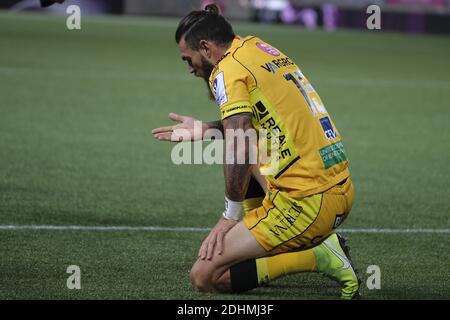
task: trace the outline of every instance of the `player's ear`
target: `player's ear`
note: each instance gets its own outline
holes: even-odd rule
[[[211,46],[209,42],[205,40],[200,40],[199,45],[199,50],[204,53],[206,57],[211,58]]]

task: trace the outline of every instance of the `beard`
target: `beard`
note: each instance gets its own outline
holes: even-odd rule
[[[216,101],[215,97],[211,90],[209,83],[209,80],[205,80],[205,81],[207,88],[208,95],[208,99],[212,101]]]
[[[202,73],[202,77],[207,85],[209,98],[210,100],[215,101],[215,98],[212,92],[211,91],[209,83],[209,78],[215,66],[208,61],[202,56],[201,55],[202,68],[201,66]]]

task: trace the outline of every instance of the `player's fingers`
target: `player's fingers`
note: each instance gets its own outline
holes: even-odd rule
[[[162,141],[172,141],[172,133],[158,133],[153,135],[155,139]]]
[[[157,133],[153,134],[153,137],[158,140],[163,141],[181,142],[181,141],[185,140],[183,136],[178,135],[172,132],[166,132],[162,133]]]
[[[207,250],[207,245],[210,237],[208,234],[208,237],[203,241],[198,253],[198,257],[202,259],[203,260],[205,259]]]
[[[217,248],[216,246],[217,252],[220,256],[221,255],[223,251],[223,241],[225,236],[225,232],[221,232],[218,234],[217,241]]]
[[[173,136],[174,141],[188,141],[192,140],[192,132],[189,130],[182,128],[180,128],[174,127]]]
[[[214,236],[209,242],[207,248],[207,260],[211,260],[213,256],[214,250],[214,248],[216,244],[216,237]]]
[[[198,254],[198,258],[202,259],[203,261],[204,259],[204,246],[203,243],[199,249]]]
[[[199,249],[198,254],[198,258],[201,258],[203,261],[204,257],[204,244],[203,242]]]
[[[162,127],[156,128],[152,130],[152,134],[158,133],[169,132],[173,131],[174,127],[173,129],[174,126],[164,126],[166,127]]]
[[[204,260],[207,259],[208,255],[209,242],[207,242],[203,245],[202,246],[200,255],[200,259]]]
[[[169,113],[169,119],[170,119],[174,121],[183,122],[185,118],[184,116],[176,114],[177,113]]]

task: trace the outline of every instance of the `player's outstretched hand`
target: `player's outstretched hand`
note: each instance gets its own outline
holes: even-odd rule
[[[153,129],[152,132],[154,138],[163,141],[173,141],[177,142],[182,141],[186,141],[201,140],[203,137],[203,130],[204,130],[202,122],[192,117],[184,116],[173,113],[169,113],[169,119],[179,123],[171,126],[162,127]]]
[[[210,260],[212,259],[215,253],[221,255],[223,251],[224,247],[223,246],[224,238],[227,232],[238,223],[238,221],[225,219],[226,218],[221,217],[219,221],[211,231],[207,237],[203,242],[200,248],[198,253],[198,257],[203,260],[205,259]]]

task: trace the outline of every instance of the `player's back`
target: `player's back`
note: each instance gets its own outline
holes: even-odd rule
[[[338,132],[317,93],[292,59],[273,47],[256,37],[235,38],[231,47],[220,61],[211,76],[211,85],[222,114],[222,119],[241,112],[252,112],[254,128],[267,130],[269,140],[278,136],[278,150],[274,156],[279,159],[275,172],[272,165],[260,163],[260,171],[265,174],[271,189],[283,190],[296,197],[302,197],[324,191],[349,176],[346,155]]]

